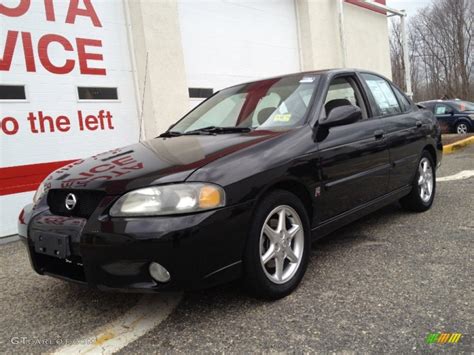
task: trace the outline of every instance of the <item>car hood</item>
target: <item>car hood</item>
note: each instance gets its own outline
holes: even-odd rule
[[[45,181],[46,189],[58,188],[67,189],[82,189],[103,190],[110,194],[118,194],[141,187],[165,183],[185,181],[188,176],[196,170],[205,165],[220,158],[244,149],[248,149],[262,142],[284,133],[284,132],[256,130],[248,133],[209,135],[192,135],[167,138],[157,138],[128,146],[111,150],[86,159],[76,161],[61,168],[52,173]]]

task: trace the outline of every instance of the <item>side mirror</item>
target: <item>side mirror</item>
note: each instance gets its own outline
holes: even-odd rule
[[[332,109],[329,114],[327,118],[323,121],[319,123],[320,125],[328,128],[330,127],[344,125],[354,123],[362,118],[362,113],[360,108],[356,106],[352,105],[344,105],[342,106],[338,106]]]

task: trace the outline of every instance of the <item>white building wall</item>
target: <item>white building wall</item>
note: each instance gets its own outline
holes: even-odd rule
[[[299,25],[302,64],[303,70],[309,70],[333,68],[340,68],[344,66],[338,12],[338,0],[296,0]],[[390,78],[391,74],[387,18],[384,14],[348,3],[343,3],[344,33],[346,52],[346,67],[353,68],[367,69],[375,71]]]
[[[385,76],[391,79],[390,51],[389,46],[389,37],[387,21],[387,17],[383,14],[373,11],[348,3],[344,5],[345,32],[346,53],[346,62],[348,67],[372,70]]]
[[[131,22],[131,35],[135,52],[137,81],[139,86],[140,108],[143,107],[143,131],[142,138],[150,139],[165,131],[168,127],[189,110],[186,78],[178,14],[177,2],[173,0],[126,0]]]
[[[16,119],[18,129],[15,133],[0,131],[0,236],[16,233],[17,218],[22,207],[29,202],[38,183],[50,172],[43,167],[93,155],[117,147],[137,142],[139,137],[136,96],[127,38],[126,17],[121,3],[102,0],[90,1],[87,6],[80,0],[78,4],[78,11],[66,1],[52,1],[54,2],[5,0],[0,8],[0,84],[26,85],[26,100],[0,101],[0,120]],[[92,87],[112,87],[118,90],[118,100],[79,100],[77,86]],[[90,121],[96,122],[87,126],[83,123],[88,116],[95,116]],[[79,44],[83,39],[87,44],[82,52]],[[13,33],[17,33],[16,41],[10,40],[7,47],[7,38],[13,39]],[[40,115],[52,117],[40,122]],[[21,9],[12,17],[11,9]],[[28,120],[31,114],[35,120]],[[111,118],[105,120],[108,113]]]
[[[198,87],[211,88],[216,91],[229,86],[266,77],[300,71],[300,66],[295,5],[293,0],[253,0],[249,1],[223,0],[207,0],[203,1],[179,0],[179,19],[187,78],[188,87]]]
[[[337,8],[337,0],[296,0],[299,25],[299,29],[301,52],[303,70],[312,70],[342,67],[341,45],[339,35]]]

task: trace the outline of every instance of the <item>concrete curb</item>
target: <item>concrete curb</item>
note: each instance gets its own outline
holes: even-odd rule
[[[474,144],[474,136],[467,138],[448,145],[443,146],[443,154],[451,154],[462,148],[472,144]]]
[[[19,236],[17,235],[12,235],[8,236],[0,237],[0,245],[2,245],[14,242],[19,240]]]

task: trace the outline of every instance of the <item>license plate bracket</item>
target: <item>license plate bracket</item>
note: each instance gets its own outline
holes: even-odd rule
[[[40,232],[35,235],[34,240],[34,244],[35,252],[38,253],[47,255],[62,259],[67,259],[70,255],[70,239],[69,235],[62,234],[50,232]]]

